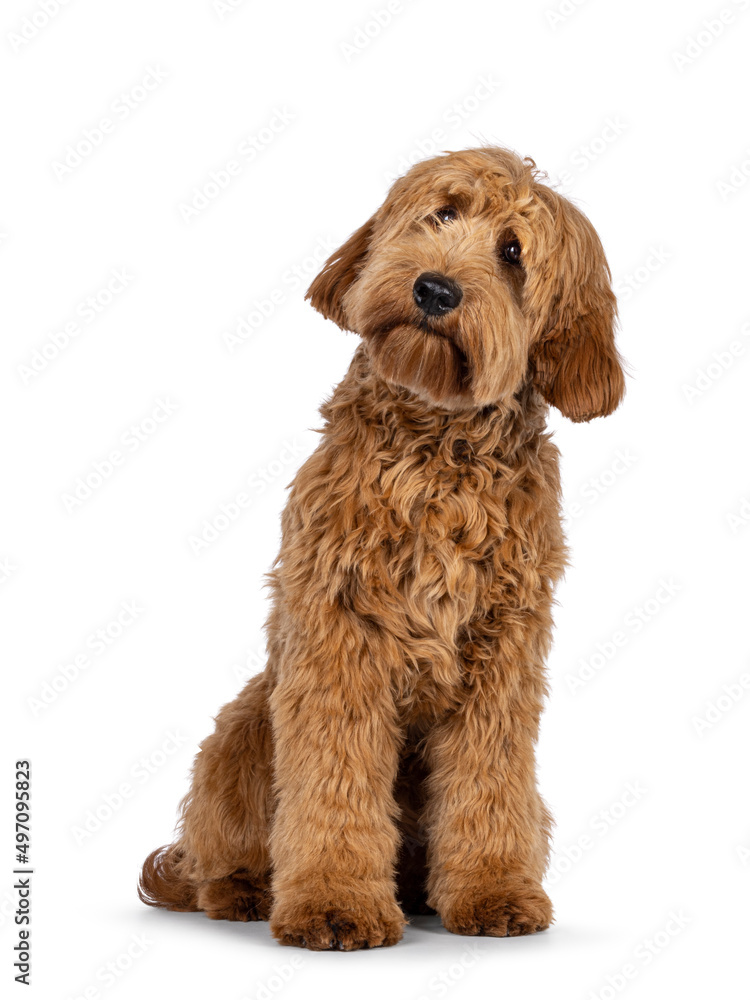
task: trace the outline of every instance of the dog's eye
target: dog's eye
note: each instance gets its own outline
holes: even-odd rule
[[[500,248],[499,252],[501,259],[509,264],[516,266],[520,266],[521,262],[522,249],[520,243],[516,238],[503,244]]]
[[[458,216],[457,210],[451,206],[443,206],[434,213],[434,218],[442,224],[446,224],[455,220]]]

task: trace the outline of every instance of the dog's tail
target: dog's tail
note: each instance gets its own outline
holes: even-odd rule
[[[183,854],[177,845],[168,845],[152,852],[144,862],[138,885],[138,894],[141,900],[148,905],[178,911],[198,911],[196,885],[183,873]]]

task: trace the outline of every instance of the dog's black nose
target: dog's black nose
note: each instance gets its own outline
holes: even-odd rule
[[[417,305],[426,315],[437,316],[444,315],[456,308],[462,300],[463,292],[457,283],[443,275],[432,272],[425,272],[416,279],[413,288],[413,296]]]

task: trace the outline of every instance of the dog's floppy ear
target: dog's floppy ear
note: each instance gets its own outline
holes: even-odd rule
[[[358,276],[365,262],[374,226],[374,216],[353,233],[345,243],[329,257],[322,269],[310,286],[305,297],[311,301],[312,306],[326,318],[332,320],[343,329],[349,329],[343,303],[344,295]]]
[[[534,383],[544,398],[572,421],[579,422],[610,414],[620,404],[625,387],[621,360],[615,345],[616,301],[611,285],[611,275],[598,235],[585,215],[558,194],[547,188],[545,192],[550,230],[544,260],[540,260],[529,292],[539,305],[537,334],[531,353]]]

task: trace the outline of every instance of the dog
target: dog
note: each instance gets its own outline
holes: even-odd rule
[[[558,452],[545,428],[549,404],[575,422],[611,414],[625,393],[622,363],[615,344],[616,302],[601,242],[587,217],[546,183],[533,162],[498,147],[454,151],[417,164],[394,184],[381,207],[328,260],[306,293],[315,310],[361,339],[346,376],[320,410],[325,423],[321,443],[295,477],[282,518],[282,547],[270,575],[273,603],[267,626],[268,664],[220,714],[196,761],[176,843],[152,853],[144,864],[138,892],[147,904],[232,920],[267,920],[277,941],[316,950],[391,946],[401,938],[407,914],[437,912],[448,931],[465,935],[515,936],[544,930],[552,920],[551,902],[541,886],[549,852],[550,815],[537,789],[534,757],[551,635],[553,593],[567,556],[561,524]]]

